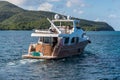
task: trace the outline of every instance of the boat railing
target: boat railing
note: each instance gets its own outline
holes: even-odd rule
[[[51,23],[51,27],[55,28],[56,31],[60,34],[61,34],[61,32],[53,23],[48,17],[47,20]]]
[[[48,30],[35,30],[35,33],[47,34],[53,34],[54,32],[47,29]]]
[[[60,33],[69,34],[73,32],[73,28],[71,28],[68,26],[58,26],[58,29],[62,32]]]

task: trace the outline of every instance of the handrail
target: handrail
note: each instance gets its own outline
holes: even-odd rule
[[[48,17],[47,19],[56,30],[60,35],[61,33],[61,32],[53,23]]]

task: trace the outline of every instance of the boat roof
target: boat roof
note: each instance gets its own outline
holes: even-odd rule
[[[49,33],[45,34],[39,33],[32,33],[31,36],[34,37],[58,37],[59,35],[60,34]]]
[[[65,19],[66,20],[60,19],[56,19],[58,20],[51,20],[54,22],[60,21],[63,22],[73,22],[75,20],[71,20]]]
[[[58,19],[56,20],[52,20],[52,22],[80,22],[80,20],[76,20],[66,19],[62,20],[64,19]]]
[[[48,30],[49,31],[42,30],[44,31],[40,30],[35,31],[35,33],[32,33],[31,36],[34,37],[58,37],[69,36],[70,32],[68,35],[68,33],[64,33],[65,29],[64,28],[61,30],[53,24],[55,23],[53,22],[73,22],[73,26],[75,26],[74,23],[76,22],[80,22],[80,20],[75,20],[67,19],[63,20],[65,19],[56,19],[51,21],[48,17],[47,19],[51,24],[52,26],[50,27],[55,29],[55,32]],[[64,30],[63,31],[63,29],[64,29]],[[71,32],[72,32],[72,31],[71,30]]]

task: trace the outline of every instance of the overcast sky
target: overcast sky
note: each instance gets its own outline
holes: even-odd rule
[[[18,5],[18,6],[28,10],[38,10],[36,11],[40,10],[49,11],[60,13],[65,15],[69,15],[71,16],[80,18],[89,20],[98,21],[104,21],[111,25],[115,30],[119,30],[120,32],[120,0],[0,0],[1,1],[8,1],[16,5]]]

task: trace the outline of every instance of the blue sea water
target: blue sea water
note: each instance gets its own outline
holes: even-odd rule
[[[48,61],[44,60],[24,59],[21,58],[22,54],[26,54],[27,52],[28,47],[31,42],[33,43],[37,41],[37,38],[31,38],[30,33],[31,35],[32,31],[0,31],[0,80],[120,80],[120,32],[104,31],[103,33],[102,31],[98,32],[87,32],[87,34],[90,38],[92,42],[92,43],[88,45],[85,49],[85,50],[82,55],[67,58],[56,60],[52,60]]]

